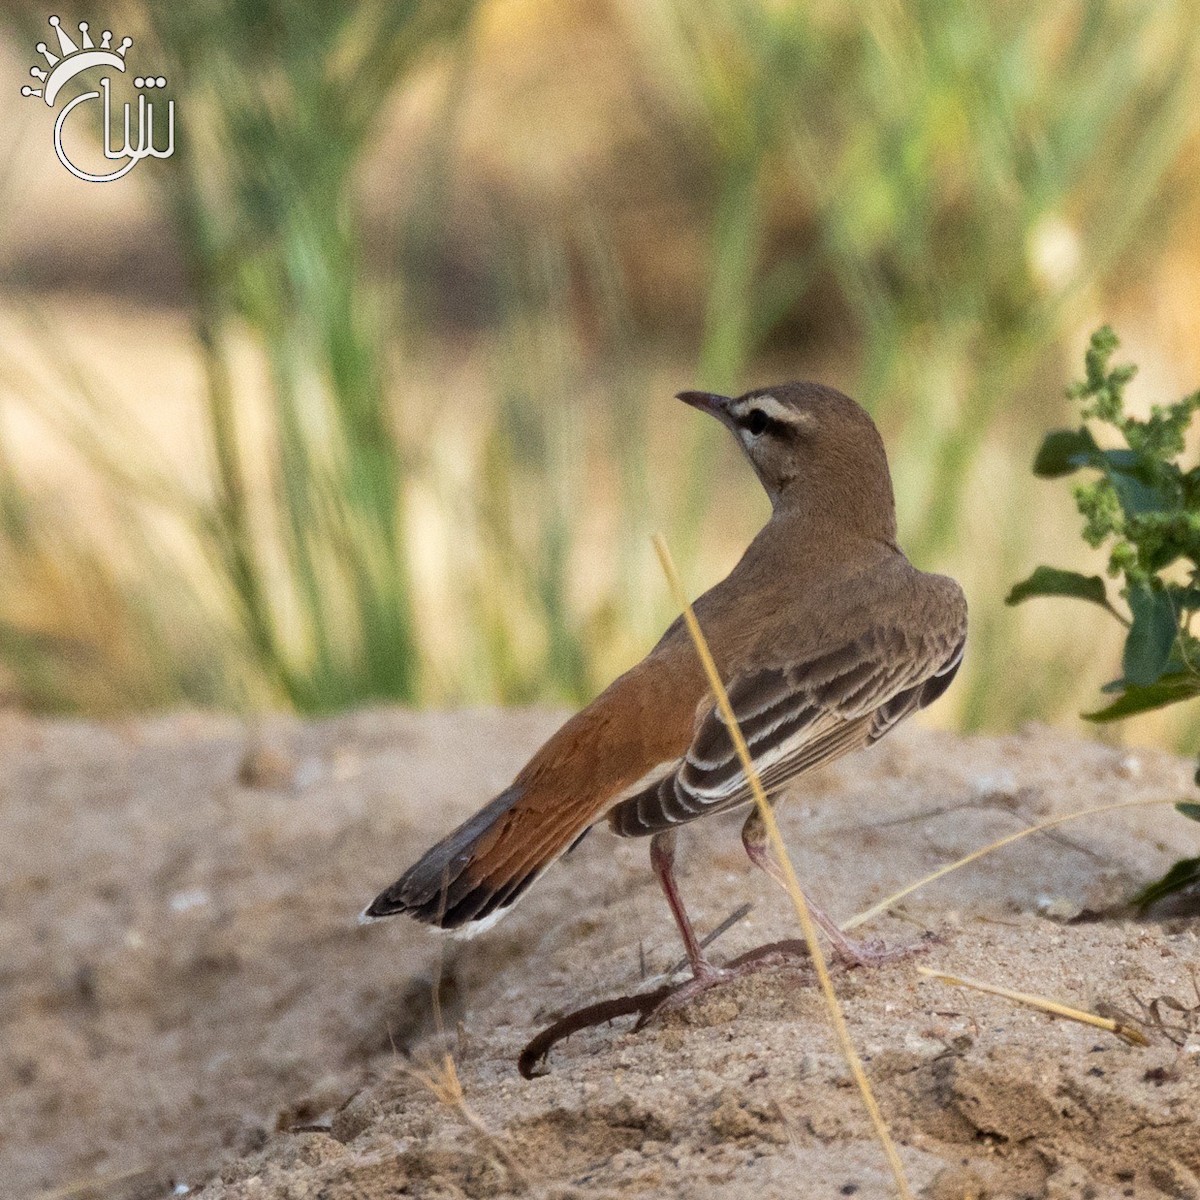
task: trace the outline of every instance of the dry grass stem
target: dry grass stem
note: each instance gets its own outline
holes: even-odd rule
[[[655,534],[653,542],[676,602],[681,611],[736,749],[773,851],[784,873],[787,888],[804,935],[837,1038],[895,1180],[899,1194],[906,1200],[913,1198],[901,1161],[849,1033],[830,976],[814,923],[772,809],[764,791],[703,633],[684,591],[669,550],[661,534]]]
[[[1149,1041],[1141,1031],[1131,1025],[1090,1012],[1065,1005],[1047,998],[960,976],[934,968],[917,967],[920,974],[949,984],[1003,997],[1020,1004],[1111,1032],[1128,1043],[1141,1046],[1149,1046]]]
[[[443,1054],[440,1064],[428,1068],[409,1064],[405,1068],[406,1073],[433,1095],[441,1104],[455,1111],[474,1130],[502,1164],[515,1185],[526,1191],[531,1187],[529,1178],[499,1137],[490,1130],[481,1118],[467,1103],[462,1083],[452,1056],[448,1052]]]
[[[1176,804],[1178,797],[1169,799],[1145,799],[1117,802],[1088,808],[1045,820],[1001,838],[951,863],[945,865],[894,893],[845,922],[841,927],[846,932],[870,921],[883,914],[903,898],[961,868],[991,853],[1026,837],[1074,820],[1117,810],[1161,804]]]
[[[714,943],[736,924],[745,918],[753,910],[753,905],[748,902],[739,906],[732,912],[710,932],[699,940],[701,949],[706,949]],[[686,956],[675,962],[665,974],[667,978],[671,978],[686,968],[689,964]],[[644,968],[641,977],[645,978]]]

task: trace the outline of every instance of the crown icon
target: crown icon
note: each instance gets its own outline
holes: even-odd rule
[[[89,24],[83,21],[79,22],[80,45],[76,44],[63,28],[58,15],[53,15],[47,20],[57,34],[60,54],[56,55],[42,42],[37,43],[36,50],[42,54],[50,68],[49,72],[36,65],[30,68],[30,75],[43,83],[44,88],[35,88],[25,85],[20,89],[23,97],[42,96],[47,105],[52,107],[63,86],[82,71],[98,66],[109,66],[121,71],[125,70],[125,54],[134,41],[129,37],[124,37],[115,50],[111,48],[112,32],[106,29],[102,34],[100,46],[96,47],[89,33]]]

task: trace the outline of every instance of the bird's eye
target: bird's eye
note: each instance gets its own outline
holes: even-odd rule
[[[765,412],[760,409],[753,409],[747,416],[744,422],[744,428],[753,436],[758,436],[765,432],[770,422]]]

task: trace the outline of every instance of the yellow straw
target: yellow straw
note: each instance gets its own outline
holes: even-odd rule
[[[1003,997],[1018,1003],[1081,1023],[1091,1025],[1113,1033],[1127,1042],[1142,1046],[1149,1046],[1149,1041],[1141,1031],[1133,1027],[1088,1011],[1077,1009],[1034,994],[1025,993],[946,972],[935,968],[917,967],[920,974],[949,984]]]
[[[786,886],[800,923],[837,1038],[890,1167],[903,1200],[914,1200],[901,1161],[849,1034],[808,907],[777,824],[773,810],[765,794],[706,641],[684,591],[668,548],[661,534],[655,534],[652,540],[675,599],[680,608],[741,763],[774,853],[784,873]]]
[[[1177,799],[1156,799],[1116,802],[1084,809],[1049,819],[1001,838],[949,864],[943,866],[915,882],[908,885],[842,924],[842,931],[849,931],[881,915],[904,897],[998,849],[1031,835],[1076,819],[1121,809],[1177,802]]]

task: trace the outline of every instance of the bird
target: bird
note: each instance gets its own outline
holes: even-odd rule
[[[732,433],[769,497],[772,513],[727,577],[699,597],[693,606],[766,793],[773,805],[796,779],[849,753],[867,748],[946,691],[962,663],[967,631],[966,598],[955,580],[914,568],[898,545],[894,497],[884,443],[869,413],[850,397],[818,382],[796,381],[753,390],[737,397],[685,390],[676,398],[717,420]],[[436,844],[362,912],[365,922],[397,914],[468,936],[494,925],[546,870],[602,821],[620,838],[648,837],[651,862],[687,953],[694,991],[730,975],[704,956],[674,874],[676,838],[681,825],[750,804],[741,839],[752,863],[783,884],[737,752],[682,619],[676,619],[649,653],[555,732],[500,794]],[[885,961],[891,951],[849,938],[812,902],[809,909],[839,957],[852,966]]]

